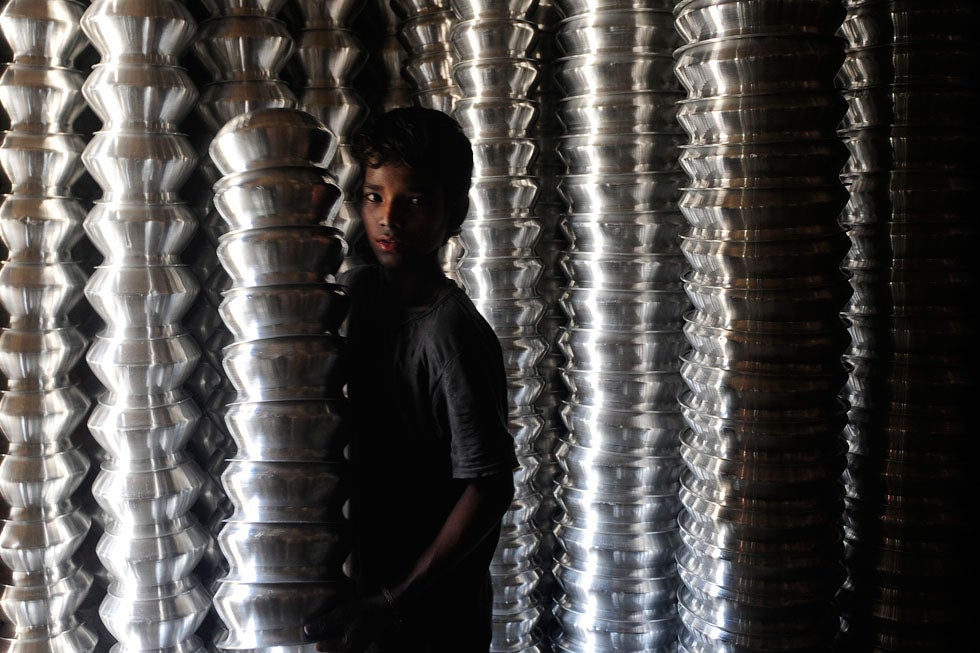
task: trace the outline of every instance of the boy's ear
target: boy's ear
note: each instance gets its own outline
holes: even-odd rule
[[[466,218],[468,213],[470,201],[468,195],[463,195],[458,197],[446,204],[448,226],[447,224],[447,237],[451,237],[459,234],[462,224]]]

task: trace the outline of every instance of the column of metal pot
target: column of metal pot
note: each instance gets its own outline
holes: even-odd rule
[[[966,356],[976,325],[976,277],[968,261],[969,247],[977,235],[969,199],[976,166],[970,154],[978,144],[974,121],[980,104],[975,85],[977,11],[973,3],[949,2],[928,5],[906,2],[851,2],[841,30],[849,49],[838,80],[849,106],[840,132],[852,155],[842,177],[852,193],[842,217],[853,243],[847,262],[855,292],[845,314],[852,324],[853,343],[846,359],[853,366],[846,396],[850,404],[844,540],[848,578],[840,597],[843,615],[841,650],[908,651],[956,647],[955,638],[966,618],[967,603],[956,599],[964,586],[963,570],[969,566],[968,535],[968,404],[977,387]]]
[[[383,77],[384,82],[379,82],[383,88],[383,95],[380,103],[381,111],[386,111],[398,107],[410,106],[412,102],[411,94],[413,90],[412,86],[405,77],[404,72],[408,52],[399,37],[401,21],[393,9],[389,0],[374,0],[377,10],[384,22],[385,28],[380,48],[372,54],[382,60],[378,67]]]
[[[68,313],[79,300],[86,278],[70,251],[81,236],[85,212],[70,187],[83,170],[79,159],[85,143],[72,127],[82,108],[82,74],[72,66],[86,43],[77,24],[85,7],[73,2],[28,3],[22,0],[7,3],[0,14],[0,28],[13,54],[0,79],[0,104],[11,122],[0,144],[0,163],[12,186],[0,205],[0,236],[8,251],[0,269],[0,302],[9,318],[0,332],[0,368],[4,382],[0,405],[0,496],[3,500],[0,530],[0,648],[7,650],[54,650],[77,652],[92,651],[98,638],[77,614],[92,585],[92,575],[81,566],[76,555],[92,524],[74,497],[91,464],[73,437],[91,405],[74,372],[88,343]]]
[[[196,165],[194,149],[177,127],[197,99],[197,90],[177,60],[193,37],[197,24],[181,3],[170,0],[95,0],[84,13],[80,25],[102,57],[82,86],[84,95],[103,124],[84,150],[82,161],[103,192],[85,221],[85,230],[104,258],[87,283],[84,294],[105,323],[86,355],[91,369],[105,388],[89,418],[88,427],[107,454],[91,491],[109,519],[97,551],[112,580],[99,610],[103,623],[117,641],[114,652],[178,648],[189,651],[204,650],[195,633],[209,607],[209,595],[193,573],[209,538],[190,512],[206,476],[185,448],[200,417],[200,409],[182,387],[201,355],[198,345],[180,322],[199,289],[193,275],[178,257],[196,229],[197,220],[177,193]]]
[[[390,6],[399,19],[398,35],[407,53],[404,63],[403,75],[408,78],[414,90],[411,95],[413,103],[424,107],[436,109],[451,114],[461,94],[452,71],[457,59],[450,40],[451,31],[458,19],[452,8],[451,0],[391,0]]]
[[[201,237],[195,239],[189,261],[203,289],[188,315],[187,322],[204,352],[189,384],[205,411],[205,416],[191,444],[198,459],[209,474],[195,511],[214,536],[232,509],[220,483],[220,477],[228,458],[234,454],[234,443],[225,425],[225,411],[236,394],[222,367],[222,350],[232,338],[220,317],[218,307],[230,282],[216,255],[218,238],[228,228],[214,206],[212,186],[221,176],[205,152],[216,132],[229,120],[248,111],[264,107],[293,107],[296,103],[292,90],[278,77],[293,51],[293,39],[284,23],[276,17],[287,0],[202,0],[209,16],[202,23],[192,48],[197,59],[210,76],[195,113],[203,123],[203,134],[198,149],[203,154],[192,183],[197,192],[195,206],[201,220]],[[215,543],[207,552],[198,573],[213,593],[215,580],[227,571],[227,565]],[[221,625],[212,613],[201,631],[205,636]]]
[[[848,376],[841,359],[849,338],[840,314],[851,292],[840,267],[850,243],[837,220],[846,198],[838,176],[847,154],[835,131],[845,109],[833,82],[843,59],[842,42],[834,35],[844,15],[837,3],[686,0],[675,7],[676,26],[688,43],[676,51],[676,73],[688,93],[677,114],[690,138],[679,159],[690,179],[680,204],[689,224],[681,248],[694,269],[685,276],[685,287],[694,305],[684,328],[692,348],[683,356],[682,376],[689,389],[680,398],[688,428],[681,435],[681,453],[687,466],[681,478],[681,540],[677,561],[682,582],[677,606],[684,624],[677,650],[688,652],[726,649],[779,651],[830,650],[840,624],[834,598],[843,579],[840,522],[842,512],[845,408],[839,397]]]
[[[351,28],[352,21],[363,9],[366,0],[347,0],[343,2],[325,3],[318,0],[300,0],[289,6],[297,10],[298,15],[288,23],[297,26],[293,31],[296,41],[296,57],[302,70],[301,90],[299,94],[299,107],[322,121],[338,139],[337,153],[330,165],[330,170],[345,193],[345,200],[330,225],[341,230],[349,242],[360,223],[357,210],[356,195],[358,189],[354,186],[359,180],[359,165],[351,151],[350,139],[366,118],[368,110],[366,103],[354,86],[353,81],[366,63],[368,54],[360,38]]]
[[[223,364],[238,395],[227,411],[226,424],[237,446],[237,455],[228,462],[221,479],[235,510],[218,532],[219,544],[229,563],[229,572],[218,581],[213,604],[227,631],[215,644],[223,651],[287,650],[299,653],[315,650],[303,634],[303,626],[316,612],[330,607],[347,587],[342,567],[350,549],[343,507],[347,500],[343,392],[345,377],[340,366],[344,340],[336,332],[347,311],[346,295],[341,287],[328,282],[343,260],[347,247],[340,231],[320,222],[340,204],[342,192],[325,168],[337,149],[337,140],[317,118],[297,109],[269,108],[249,112],[228,122],[213,139],[209,152],[223,176],[215,186],[214,203],[229,228],[219,239],[218,256],[231,281],[219,309],[233,339],[223,352]]]
[[[538,106],[538,113],[527,134],[537,144],[537,152],[530,169],[530,175],[538,180],[541,191],[535,205],[535,215],[542,229],[534,253],[541,259],[543,268],[538,287],[545,309],[537,328],[549,348],[538,367],[539,373],[546,383],[536,403],[544,421],[533,442],[533,454],[538,464],[537,482],[542,489],[539,509],[543,515],[556,515],[560,508],[553,490],[561,472],[556,453],[565,431],[559,412],[568,392],[559,372],[564,359],[557,344],[560,328],[568,323],[568,317],[560,308],[559,297],[567,282],[558,260],[567,247],[567,240],[561,227],[561,217],[565,207],[557,188],[557,181],[564,168],[557,152],[557,139],[563,132],[557,111],[560,90],[555,81],[554,69],[559,50],[555,38],[561,16],[553,0],[540,0],[527,18],[537,26],[537,36],[530,55],[538,67],[537,82],[528,99]],[[552,568],[544,564],[537,591],[546,612],[538,624],[542,632],[549,635],[555,628],[553,610],[557,592],[556,579]],[[554,561],[558,544],[554,529],[556,521],[541,522],[538,558],[543,561]]]
[[[503,530],[491,569],[495,590],[492,651],[536,651],[546,642],[541,627],[550,607],[550,597],[541,595],[541,582],[548,574],[544,539],[550,537],[553,510],[543,499],[544,493],[550,493],[552,469],[541,465],[535,445],[545,423],[537,404],[546,383],[537,368],[549,348],[538,327],[546,306],[537,286],[544,267],[535,250],[542,228],[533,210],[541,187],[529,170],[538,150],[529,132],[539,108],[529,97],[537,77],[537,65],[531,57],[537,34],[536,25],[526,18],[534,2],[452,2],[457,21],[450,36],[457,59],[452,71],[462,95],[453,112],[472,144],[474,163],[469,212],[459,237],[462,250],[456,269],[458,278],[497,334],[503,348],[508,378],[511,429],[515,436],[521,468],[517,474],[515,502],[505,516]]]
[[[562,412],[569,431],[557,454],[565,472],[556,491],[564,512],[557,533],[562,550],[554,569],[562,591],[556,612],[561,631],[554,640],[557,651],[672,651],[679,624],[675,605],[678,580],[673,558],[677,547],[678,479],[682,465],[677,446],[682,423],[676,398],[682,386],[678,359],[684,348],[681,317],[688,305],[680,280],[685,264],[677,239],[684,221],[676,206],[683,174],[677,163],[677,147],[684,139],[672,106],[683,96],[673,76],[672,53],[678,42],[669,3],[650,3],[646,9],[624,2],[591,3],[558,1],[564,15],[556,36],[563,55],[557,62],[557,79],[565,93],[558,110],[566,130],[557,147],[566,167],[559,184],[568,206],[562,221],[570,242],[561,260],[569,282],[561,301],[570,321],[557,340],[566,358],[561,372],[571,392]]]

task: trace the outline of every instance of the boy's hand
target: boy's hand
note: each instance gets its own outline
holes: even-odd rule
[[[379,629],[392,625],[394,617],[385,599],[381,594],[367,597],[356,597],[312,619],[304,628],[305,633],[317,641],[316,650],[332,653],[362,653],[373,640]]]

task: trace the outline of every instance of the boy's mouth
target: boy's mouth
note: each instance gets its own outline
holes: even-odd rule
[[[400,242],[396,240],[383,238],[375,241],[379,249],[386,252],[394,252],[398,250],[401,246]]]

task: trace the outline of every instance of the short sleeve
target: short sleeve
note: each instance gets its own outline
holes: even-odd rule
[[[439,393],[444,399],[445,422],[449,428],[452,474],[456,478],[475,478],[513,470],[517,464],[513,438],[507,427],[506,379],[500,357],[499,347],[469,347],[458,353],[446,362],[439,380]]]

